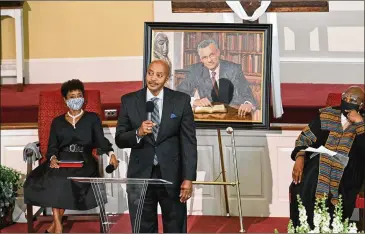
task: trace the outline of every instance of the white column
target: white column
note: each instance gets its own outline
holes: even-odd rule
[[[15,37],[16,43],[16,76],[17,84],[23,84],[23,80],[24,62],[24,45],[23,24],[23,9],[20,8],[15,10]]]
[[[1,16],[7,16],[11,17],[15,19],[15,29],[16,51],[16,60],[15,64],[16,66],[15,71],[15,75],[13,72],[9,71],[1,71],[1,76],[16,76],[16,83],[19,84],[23,84],[24,60],[24,43],[23,22],[23,9],[21,8],[16,8],[12,9],[1,9]]]

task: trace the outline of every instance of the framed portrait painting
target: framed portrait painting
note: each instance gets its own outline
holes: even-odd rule
[[[227,24],[205,23],[177,23],[145,22],[144,70],[144,78],[147,71],[148,65],[155,60],[163,60],[169,65],[170,69],[169,77],[165,87],[188,94],[191,98],[191,105],[196,123],[198,128],[219,128],[230,127],[249,129],[269,129],[269,112],[270,102],[269,91],[271,75],[271,60],[272,28],[270,24]]]

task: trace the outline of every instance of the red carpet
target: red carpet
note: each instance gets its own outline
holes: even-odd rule
[[[240,229],[239,221],[238,217],[208,216],[189,216],[188,221],[188,233],[238,233]],[[260,218],[244,217],[244,225],[247,233],[274,233],[275,228],[282,233],[286,233],[287,231],[288,218]],[[64,233],[99,233],[99,222],[74,221],[68,221],[64,223]],[[131,233],[131,228],[128,215],[123,215],[117,223],[111,228],[111,232],[116,233]],[[2,233],[23,233],[27,232],[26,224],[15,224],[1,230]],[[45,229],[49,227],[50,223],[43,222],[38,224],[37,221],[34,225],[37,233],[44,233]],[[159,218],[159,230],[162,230],[161,216]]]
[[[284,110],[284,115],[282,119],[271,120],[271,122],[288,123],[308,123],[313,117],[317,113],[318,109],[324,107],[328,93],[341,93],[351,85],[335,84],[299,84],[285,83],[281,85]],[[61,84],[30,84],[25,86],[23,92],[16,92],[16,86],[10,85],[5,85],[0,87],[1,95],[1,123],[10,123],[37,122],[38,100],[40,90],[55,90],[60,89]],[[117,109],[119,112],[120,102],[120,97],[124,94],[140,89],[142,86],[142,82],[107,82],[103,83],[85,83],[86,89],[99,89],[101,93],[102,109]],[[363,83],[361,86],[364,87]]]

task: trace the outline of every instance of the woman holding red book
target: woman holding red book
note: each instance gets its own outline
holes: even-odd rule
[[[66,209],[73,210],[89,210],[98,207],[90,184],[75,182],[66,178],[71,177],[100,177],[98,169],[98,164],[92,154],[92,150],[97,147],[103,153],[110,155],[110,163],[117,169],[118,163],[113,151],[112,145],[104,136],[101,120],[96,113],[84,111],[82,108],[84,103],[84,84],[79,80],[74,79],[64,83],[61,88],[61,92],[69,109],[68,112],[55,118],[52,123],[46,157],[47,161],[36,168],[32,172],[27,178],[24,185],[24,198],[26,204],[43,207],[52,207],[54,221],[50,227],[46,230],[46,233],[62,233],[62,227],[61,220]],[[106,204],[106,195],[104,192],[103,200]]]

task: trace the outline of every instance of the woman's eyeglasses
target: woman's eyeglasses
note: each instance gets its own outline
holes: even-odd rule
[[[357,104],[360,104],[361,100],[358,96],[351,95],[344,93],[342,93],[342,100],[343,100],[349,103],[355,104],[359,105]]]

